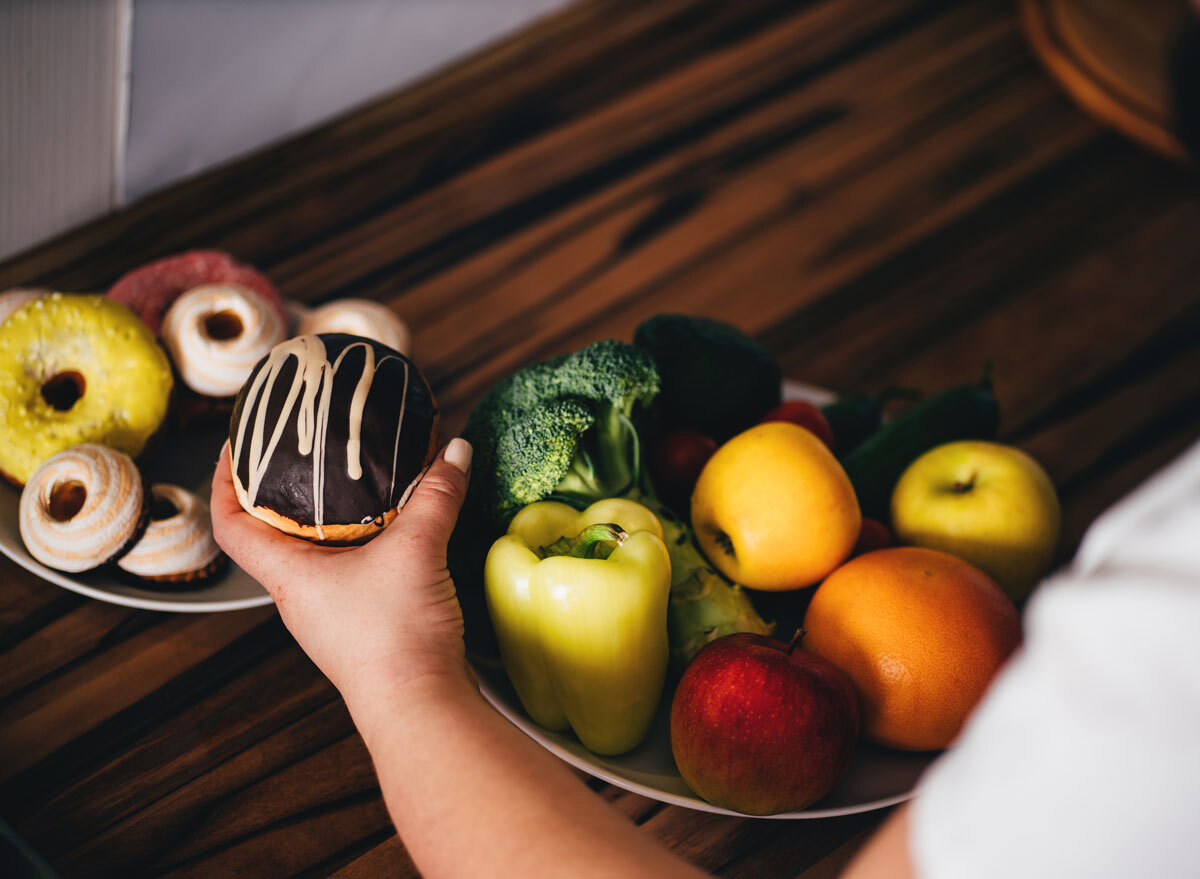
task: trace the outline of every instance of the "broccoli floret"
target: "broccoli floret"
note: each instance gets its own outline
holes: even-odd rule
[[[781,371],[777,362],[761,344],[730,325],[705,318],[679,314],[661,314],[644,321],[635,331],[634,344],[651,355],[659,369],[662,387],[657,404],[667,425],[698,429],[720,442],[757,423],[765,413],[781,401]]]
[[[468,644],[473,650],[491,652],[482,590],[469,587],[479,577],[488,545],[522,506],[545,499],[558,499],[581,508],[604,498],[623,496],[645,504],[660,517],[672,566],[672,591],[667,618],[673,660],[681,668],[705,642],[737,630],[768,634],[773,628],[761,620],[740,588],[726,581],[699,553],[689,528],[660,503],[641,464],[640,439],[633,421],[637,409],[650,403],[659,390],[659,374],[651,357],[633,346],[605,340],[571,354],[525,368],[492,387],[471,415],[463,435],[476,447],[467,505],[451,543],[449,559],[467,621]]]
[[[652,400],[659,390],[659,375],[650,356],[628,344],[610,340],[597,342],[579,351],[524,368],[492,387],[470,417],[463,435],[476,447],[470,499],[497,528],[503,528],[520,507],[551,496],[578,503],[620,495],[633,488],[640,474],[640,444],[632,419],[636,409]]]

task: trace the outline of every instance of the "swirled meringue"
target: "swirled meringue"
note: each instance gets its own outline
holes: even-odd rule
[[[153,499],[167,504],[176,511],[166,518],[156,519],[153,514],[144,534],[133,547],[116,562],[119,568],[138,577],[151,580],[188,580],[206,575],[221,556],[221,551],[213,537],[208,505],[196,495],[178,486],[167,484],[154,484],[151,489]]]
[[[368,299],[349,298],[333,301],[301,315],[297,335],[329,333],[342,333],[364,337],[385,345],[407,356],[411,349],[411,334],[406,323],[385,305]]]
[[[22,493],[19,506],[19,529],[27,550],[35,559],[49,567],[72,573],[89,570],[113,559],[136,537],[143,523],[146,503],[142,477],[136,465],[128,455],[102,445],[81,444],[49,457],[31,476]]]
[[[167,311],[162,323],[161,337],[184,383],[192,390],[204,396],[221,398],[235,395],[257,362],[286,337],[286,328],[280,314],[249,288],[233,284],[211,284],[192,288],[178,297]]]

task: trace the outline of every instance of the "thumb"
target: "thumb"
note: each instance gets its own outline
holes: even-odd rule
[[[408,501],[400,513],[397,522],[379,537],[386,537],[388,531],[394,530],[421,544],[443,556],[465,497],[473,449],[467,441],[456,437],[441,451],[413,491]]]

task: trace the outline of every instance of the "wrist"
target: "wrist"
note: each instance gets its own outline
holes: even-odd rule
[[[375,667],[358,674],[345,686],[340,688],[355,724],[369,745],[379,729],[394,729],[397,724],[405,724],[432,713],[431,709],[443,703],[481,699],[475,677],[465,659],[447,658],[437,662],[424,661],[418,665],[401,661],[390,667]]]

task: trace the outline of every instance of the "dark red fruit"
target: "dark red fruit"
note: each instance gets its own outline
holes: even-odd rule
[[[669,497],[688,498],[704,465],[717,449],[717,442],[707,435],[691,428],[679,428],[668,433],[663,437],[655,451],[654,474],[662,489]]]
[[[863,518],[859,537],[851,553],[851,558],[870,552],[881,549],[889,548],[895,545],[895,538],[887,527],[874,519]]]
[[[818,437],[830,450],[834,450],[834,438],[832,429],[824,415],[818,407],[806,401],[789,401],[781,404],[768,412],[761,421],[765,422],[780,421],[793,423],[808,430]]]
[[[833,428],[819,408],[804,400],[791,400],[774,408],[763,417],[762,421],[788,421],[792,424],[796,424],[811,432],[833,453]]]

